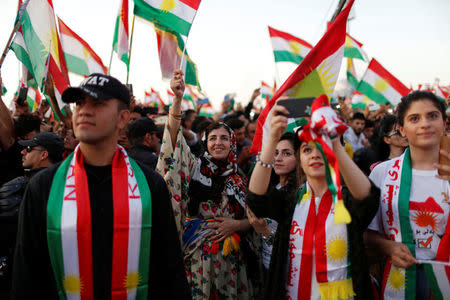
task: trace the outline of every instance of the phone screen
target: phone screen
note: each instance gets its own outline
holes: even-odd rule
[[[315,98],[290,98],[288,99],[279,100],[278,99],[277,104],[283,106],[289,111],[289,115],[286,116],[289,118],[298,118],[308,116],[312,115],[311,114],[311,106]]]

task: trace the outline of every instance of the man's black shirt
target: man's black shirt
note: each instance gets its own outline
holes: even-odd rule
[[[21,206],[19,218],[19,228],[14,261],[12,299],[59,299],[50,260],[47,243],[46,228],[46,218],[47,202],[53,178],[59,164],[48,168],[32,178],[28,186]],[[152,231],[150,251],[149,284],[149,294],[148,299],[191,299],[190,291],[185,274],[182,254],[170,202],[170,196],[165,182],[159,174],[138,163],[145,175],[151,192],[152,220]],[[92,229],[93,265],[94,299],[110,299],[112,260],[113,212],[111,166],[99,167],[85,165],[88,181],[91,207]]]

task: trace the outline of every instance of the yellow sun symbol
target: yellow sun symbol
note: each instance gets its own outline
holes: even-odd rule
[[[301,53],[301,48],[302,48],[301,44],[296,41],[290,41],[289,44],[291,49],[295,54],[300,55]]]
[[[329,260],[331,260],[335,262],[342,262],[347,254],[347,243],[345,239],[343,237],[339,236],[335,236],[328,241],[326,245],[326,254]]]
[[[309,189],[308,188],[303,196],[302,195],[301,202],[306,201],[309,199],[310,199],[311,195],[311,193]]]
[[[84,57],[86,60],[90,58],[91,55],[90,55],[89,51],[85,48],[83,46],[83,53]]]
[[[336,72],[332,72],[330,71],[333,65],[334,64],[330,64],[330,65],[326,67],[326,59],[317,69],[317,71],[319,75],[322,86],[324,89],[326,94],[330,96],[333,93],[335,84],[336,84],[336,79],[333,78],[338,74]]]
[[[80,279],[77,275],[73,274],[70,274],[66,276],[63,281],[64,288],[66,291],[67,292],[71,294],[80,294],[81,290],[83,287],[82,283]]]
[[[135,289],[136,289],[140,281],[141,280],[138,272],[132,272],[128,273],[126,278],[124,281],[125,287],[126,287],[128,291]]]
[[[393,267],[389,275],[387,283],[390,288],[391,289],[396,292],[401,291],[405,288],[405,270],[402,270],[398,268]]]
[[[381,78],[382,79],[377,80],[375,84],[375,90],[379,92],[383,92],[387,90],[388,86],[388,84],[385,80]]]
[[[351,38],[347,36],[346,35],[345,42],[345,47],[348,48],[352,48],[353,46],[353,42]]]
[[[424,211],[417,211],[413,217],[413,219],[412,219],[418,226],[423,227],[431,226],[432,230],[435,230],[436,226],[438,222],[437,216],[435,216],[432,212]]]
[[[161,10],[165,12],[171,11],[175,8],[176,4],[176,0],[163,0],[161,4]]]

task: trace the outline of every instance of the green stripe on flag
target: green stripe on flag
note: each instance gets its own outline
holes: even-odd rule
[[[118,43],[119,35],[119,30],[121,18],[120,20],[120,14],[119,14],[116,19],[115,29],[114,33],[113,42],[113,49],[117,54],[118,52],[118,47],[119,41]],[[129,62],[128,53],[124,53],[120,58],[127,66],[127,69],[129,69]]]
[[[151,229],[152,225],[152,216],[151,193],[146,178],[144,174],[138,165],[133,159],[129,158],[130,163],[136,177],[140,194],[142,206],[142,216],[141,241],[139,259],[139,283],[137,289],[136,299],[147,299],[148,293],[148,282],[149,278],[148,273],[150,262]]]
[[[66,299],[63,282],[65,274],[64,267],[62,250],[61,227],[61,218],[65,184],[67,175],[73,155],[73,153],[65,159],[55,173],[52,183],[47,206],[47,236],[49,252],[52,267],[55,277],[58,293],[60,299]]]
[[[83,76],[84,75],[90,75],[89,69],[85,61],[85,60],[67,53],[64,53],[64,54],[66,61],[67,67],[69,71]]]
[[[175,15],[169,12],[164,12],[160,10],[156,9],[152,7],[142,0],[134,0],[135,5],[134,8],[134,14],[149,21],[157,23],[161,25],[166,26],[182,35],[187,36],[190,30],[191,24]]]
[[[303,60],[303,57],[298,55],[296,55],[288,51],[274,51],[275,62],[281,62],[285,61],[292,62],[298,64]]]
[[[13,42],[10,46],[10,48],[15,54],[18,60],[27,68],[28,72],[31,72],[31,74],[33,70],[29,55],[28,54],[27,50],[25,49],[19,44]]]
[[[353,58],[355,58],[360,59],[364,61],[365,60],[360,51],[356,48],[345,48],[344,53],[344,57]]]
[[[368,97],[372,100],[381,105],[385,105],[388,101],[390,103],[388,99],[386,98],[380,93],[374,89],[371,85],[364,81],[360,81],[357,90]]]
[[[424,264],[424,270],[426,274],[426,277],[432,293],[433,299],[434,300],[444,300],[442,293],[440,289],[436,278],[433,270],[433,266],[430,264]]]
[[[354,87],[356,89],[358,86],[359,82],[353,74],[349,71],[347,71],[347,79],[350,85]]]
[[[398,199],[398,207],[400,223],[400,228],[402,243],[406,245],[410,251],[413,257],[415,257],[415,244],[410,222],[409,205],[411,186],[412,171],[409,147],[407,148],[404,155],[401,175],[400,192]],[[416,289],[416,271],[417,269],[414,263],[413,265],[406,269],[406,276],[405,299],[415,299]]]

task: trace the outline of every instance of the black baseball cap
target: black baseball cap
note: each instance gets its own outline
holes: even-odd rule
[[[36,134],[32,139],[19,141],[18,142],[21,146],[26,147],[31,146],[29,147],[41,146],[49,152],[49,156],[50,156],[58,160],[56,161],[62,160],[64,149],[64,143],[63,139],[59,137],[56,133],[50,132],[41,132]]]
[[[130,105],[130,101],[131,97],[129,89],[117,79],[111,76],[98,73],[93,73],[84,79],[81,83],[79,87],[70,87],[65,90],[62,95],[62,100],[66,103],[72,103],[81,98],[85,94],[89,95],[94,98],[100,100],[108,100],[114,98],[124,102],[128,106]]]

